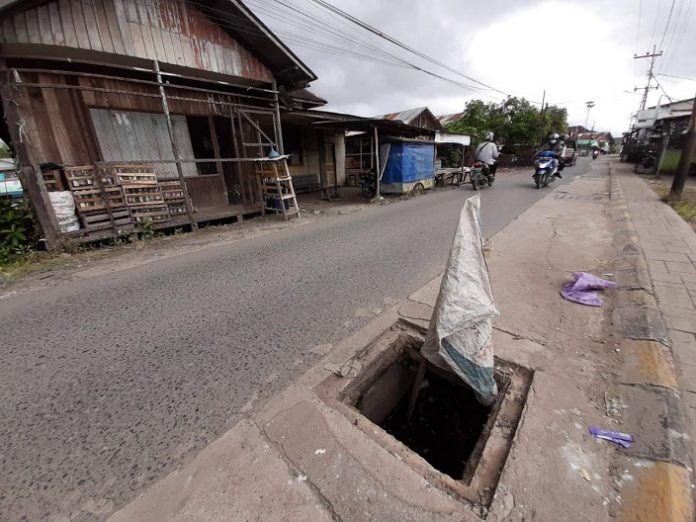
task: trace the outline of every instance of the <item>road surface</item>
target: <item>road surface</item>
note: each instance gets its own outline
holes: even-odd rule
[[[393,301],[402,299],[443,271],[462,201],[473,192],[469,186],[342,216],[322,218],[308,225],[265,236],[166,259],[159,262],[1,300],[0,430],[2,473],[0,477],[0,520],[47,520],[60,516],[78,520],[102,520],[226,431],[246,410],[273,396],[320,358],[314,346],[335,342],[353,332]],[[499,177],[494,188],[481,190],[484,231],[490,237],[551,190],[535,190],[529,172]],[[564,183],[587,170],[589,161],[581,158],[578,165],[565,171]]]

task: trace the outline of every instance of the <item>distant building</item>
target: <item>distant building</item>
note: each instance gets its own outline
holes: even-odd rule
[[[465,112],[455,113],[451,114],[438,116],[438,119],[441,125],[445,127],[450,124],[458,121],[464,117]]]
[[[377,118],[394,121],[399,121],[405,124],[439,132],[444,132],[444,127],[438,119],[426,106],[413,109],[391,113],[377,117]]]

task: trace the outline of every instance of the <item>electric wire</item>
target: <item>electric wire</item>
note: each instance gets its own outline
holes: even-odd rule
[[[667,20],[660,43],[658,47],[661,51],[662,50],[663,44],[668,31],[674,10],[676,0],[672,0]]]
[[[427,55],[370,25],[363,21],[341,10],[329,3],[323,0],[311,0],[316,4],[345,18],[358,26],[395,45],[429,62],[480,85],[509,97],[509,94],[459,71],[449,66],[438,60]]]
[[[344,53],[347,55],[353,55],[363,59],[370,59],[374,61],[374,57],[358,53],[343,48],[323,49],[326,45],[324,42],[308,39],[300,35],[278,31],[277,34],[283,38],[294,39],[295,45],[301,45],[312,48],[323,52]],[[477,86],[454,80],[424,68],[395,56],[388,53],[401,63],[396,63],[381,61],[389,65],[403,66],[426,74],[449,83],[457,87],[469,90],[476,91],[483,95],[489,96],[482,87]],[[260,35],[263,33],[257,29],[253,29],[243,25],[220,17],[210,13],[217,12],[228,17],[237,18],[248,22],[247,18],[237,17],[226,12],[205,6],[191,0],[183,0],[187,3],[208,11],[205,16],[213,19],[218,23],[234,30]]]

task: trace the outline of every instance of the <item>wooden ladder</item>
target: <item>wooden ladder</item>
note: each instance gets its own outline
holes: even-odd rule
[[[282,158],[277,160],[264,160],[256,163],[256,173],[258,178],[259,192],[262,204],[262,213],[271,212],[282,213],[285,220],[288,220],[291,216],[295,215],[300,219],[300,211],[286,158]]]

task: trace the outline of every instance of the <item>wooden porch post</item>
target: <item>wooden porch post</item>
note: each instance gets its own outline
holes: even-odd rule
[[[272,88],[274,92],[273,103],[274,101],[274,119],[275,123],[274,126],[276,130],[276,144],[278,148],[278,151],[281,155],[284,154],[284,145],[282,131],[282,123],[280,115],[279,97],[278,92],[277,82],[274,80],[272,84]]]
[[[376,126],[373,127],[374,133],[375,155],[376,177],[376,198],[378,201],[381,197],[381,175],[380,161],[379,152],[379,145],[378,130]]]
[[[173,128],[166,95],[158,61],[154,59],[154,68],[155,70],[164,113],[169,135],[177,170],[179,180],[181,184],[183,193],[185,200],[187,212],[191,227],[193,231],[198,231],[198,226],[197,222],[194,218],[192,204],[188,193],[188,189],[186,185],[177,145],[175,139]]]
[[[12,77],[13,71],[8,70],[5,59],[0,59],[0,93],[11,140],[11,145],[14,151],[19,168],[18,174],[23,190],[29,198],[34,207],[40,227],[46,241],[47,249],[54,249],[58,244],[59,232],[58,223],[40,174],[31,162],[31,155],[26,145],[22,128],[24,123],[19,114],[18,109],[19,105],[15,97],[18,91]]]

